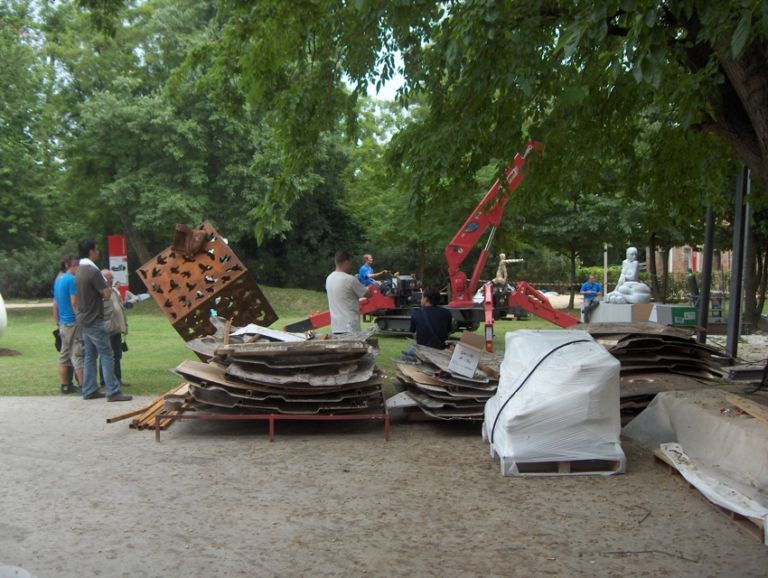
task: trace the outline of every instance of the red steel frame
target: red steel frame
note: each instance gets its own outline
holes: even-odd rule
[[[448,307],[462,309],[476,307],[473,297],[477,289],[481,273],[487,262],[492,242],[511,194],[520,186],[525,175],[526,161],[531,151],[541,151],[544,145],[532,140],[527,143],[523,154],[516,154],[512,165],[506,168],[503,180],[498,178],[445,249],[444,254],[448,266],[451,300]],[[525,281],[518,281],[513,292],[507,297],[507,306],[516,306],[564,328],[577,324],[579,320],[553,308],[546,297]],[[395,299],[381,294],[377,287],[372,286],[373,292],[368,298],[360,300],[359,312],[365,314],[381,310],[396,309]],[[492,286],[486,285],[484,295],[486,349],[492,352],[493,315]],[[490,232],[470,278],[460,268],[472,250],[490,228]],[[330,325],[330,311],[312,313],[307,320],[313,329]]]
[[[173,415],[162,411],[155,415],[154,425],[156,442],[160,442],[160,423],[162,419],[180,420],[189,419],[235,421],[268,421],[269,442],[274,441],[276,421],[324,421],[383,420],[385,442],[389,441],[390,419],[386,406],[384,406],[382,413],[366,414],[299,415],[293,414],[224,414],[200,413],[195,411],[183,412]]]
[[[383,295],[375,285],[371,285],[371,296],[359,300],[359,312],[363,315],[380,310],[390,310],[396,308],[396,303],[393,297]],[[313,330],[331,325],[330,312],[331,311],[327,310],[322,312],[313,312],[307,318]]]
[[[526,144],[524,153],[515,155],[512,165],[506,168],[503,180],[497,179],[444,250],[450,280],[451,298],[450,307],[472,307],[474,294],[477,288],[480,276],[488,258],[490,245],[501,220],[511,193],[517,189],[523,180],[525,163],[531,151],[542,149],[542,144],[535,141],[530,141]],[[459,267],[466,260],[472,249],[490,227],[491,232],[474,268],[472,276],[468,281],[466,274]]]

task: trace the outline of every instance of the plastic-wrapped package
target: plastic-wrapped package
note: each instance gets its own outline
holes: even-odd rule
[[[505,339],[505,353],[496,394],[486,402],[484,413],[483,438],[489,442],[492,456],[500,456],[502,475],[600,474],[605,475],[625,472],[626,460],[620,444],[620,392],[619,381],[620,363],[585,331],[523,330],[507,333]]]

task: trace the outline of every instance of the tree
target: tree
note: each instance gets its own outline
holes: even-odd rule
[[[41,121],[45,102],[42,97],[42,68],[35,54],[33,45],[36,32],[28,3],[3,1],[0,5],[0,76],[3,80],[3,97],[0,101],[0,216],[0,250],[14,250],[38,244],[47,237],[47,221],[45,217],[51,204],[46,194],[45,183],[41,178],[39,165],[43,157],[41,142],[45,142],[45,135],[42,131]]]
[[[406,104],[423,94],[428,110],[416,127],[408,128],[400,157],[409,163],[414,190],[437,191],[447,178],[463,185],[491,159],[504,159],[529,135],[540,133],[554,146],[575,120],[590,115],[603,121],[597,130],[561,142],[562,169],[613,156],[631,155],[639,126],[625,123],[640,110],[651,121],[663,122],[678,132],[714,132],[764,181],[766,128],[760,103],[766,101],[765,56],[767,18],[760,18],[766,7],[755,0],[742,3],[683,0],[598,0],[577,3],[552,0],[544,2],[343,2],[324,0],[298,5],[265,0],[254,4],[224,3],[222,41],[209,47],[216,52],[217,72],[223,78],[236,79],[251,103],[265,103],[278,120],[285,149],[304,159],[320,133],[352,119],[351,104],[370,83],[380,83],[400,71],[407,80],[401,97]],[[403,67],[395,71],[396,54],[402,55]],[[632,181],[632,174],[619,175],[626,185]]]

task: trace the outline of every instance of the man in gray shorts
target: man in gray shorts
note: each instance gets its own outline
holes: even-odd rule
[[[79,261],[76,255],[68,255],[64,260],[64,271],[56,278],[53,288],[53,316],[59,330],[61,345],[58,364],[58,371],[60,379],[61,394],[80,393],[80,388],[74,385],[71,380],[73,366],[79,383],[83,383],[83,346],[79,327],[76,322],[77,304],[77,299],[75,277]]]

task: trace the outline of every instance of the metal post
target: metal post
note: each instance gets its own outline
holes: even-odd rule
[[[608,244],[604,243],[603,247],[604,251],[603,258],[603,270],[604,268],[603,277],[603,295],[606,295],[608,292]]]
[[[737,357],[740,322],[741,318],[742,290],[744,258],[745,217],[745,197],[748,186],[749,176],[749,169],[745,166],[740,173],[737,186],[734,215],[733,250],[731,273],[730,302],[727,329],[726,353],[733,358]]]
[[[705,241],[703,250],[702,281],[699,299],[698,310],[699,325],[703,328],[698,334],[698,341],[702,344],[706,342],[709,314],[711,282],[714,242],[714,212],[711,205],[706,209],[706,218]]]

